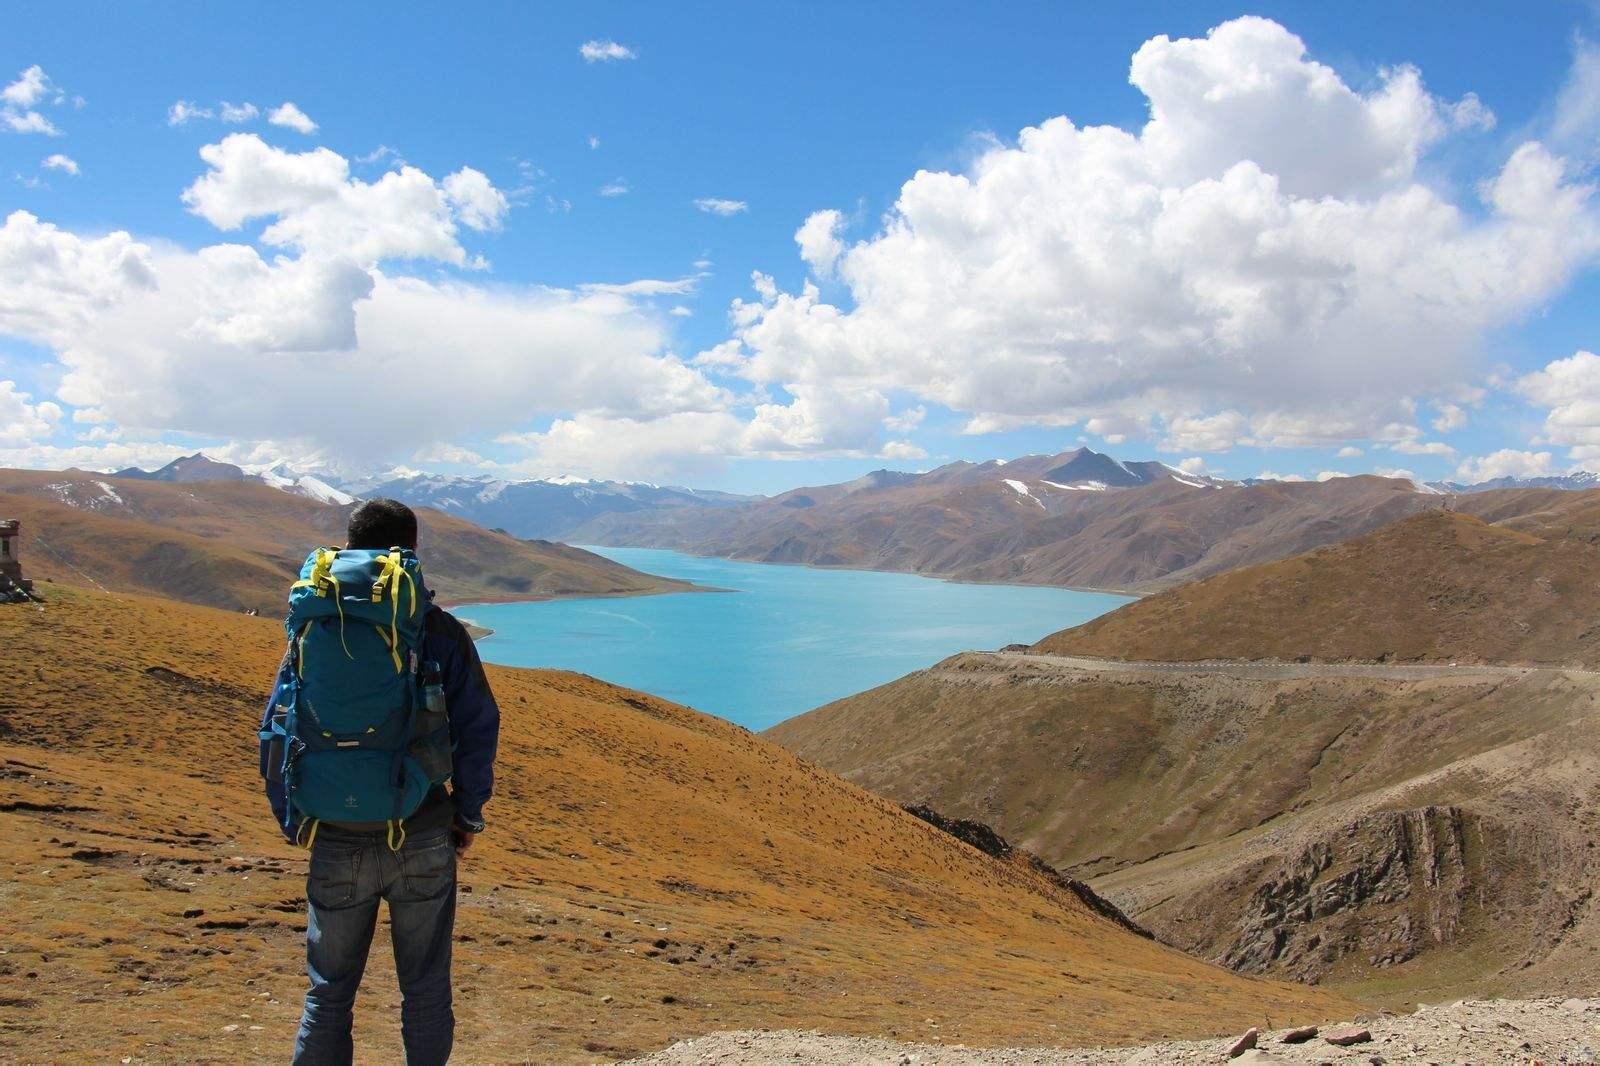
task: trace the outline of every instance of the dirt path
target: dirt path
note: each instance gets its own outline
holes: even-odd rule
[[[1445,677],[1520,677],[1541,673],[1591,677],[1600,676],[1596,670],[1503,665],[1451,664],[1315,663],[1214,660],[1179,662],[1118,660],[1067,656],[1042,653],[1001,651],[966,653],[973,656],[991,658],[1000,663],[1052,664],[1066,670],[1103,673],[1215,674],[1262,680],[1291,680],[1307,678],[1352,677],[1414,681]]]
[[[1600,999],[1467,1001],[1419,1009],[1412,1015],[1383,1017],[1353,1027],[1370,1033],[1370,1040],[1342,1048],[1323,1039],[1340,1026],[1323,1027],[1322,1033],[1298,1045],[1281,1043],[1287,1029],[1260,1034],[1257,1048],[1231,1060],[1237,1063],[1386,1063],[1567,1064],[1600,1062]],[[1111,1064],[1189,1064],[1226,1062],[1237,1035],[1209,1041],[1188,1041],[1127,1048],[1067,1049],[983,1049],[836,1036],[790,1030],[722,1032],[680,1042],[656,1054],[630,1061],[657,1066],[743,1066],[778,1062],[838,1066],[1104,1066]]]

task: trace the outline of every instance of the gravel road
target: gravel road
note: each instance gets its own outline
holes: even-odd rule
[[[1293,662],[1218,660],[1182,662],[1116,660],[1027,652],[1000,651],[967,653],[997,660],[1002,663],[1045,663],[1070,670],[1103,673],[1217,674],[1237,677],[1270,680],[1337,677],[1374,678],[1414,681],[1443,677],[1518,677],[1544,673],[1591,677],[1600,676],[1600,671],[1546,667],[1466,664],[1303,663]]]
[[[1303,1044],[1282,1044],[1285,1029],[1259,1034],[1256,1048],[1230,1060],[1235,1063],[1334,1064],[1410,1063],[1425,1064],[1571,1064],[1600,1062],[1600,999],[1468,1001],[1420,1008],[1412,1015],[1380,1017],[1353,1027],[1370,1032],[1370,1040],[1346,1047],[1332,1045],[1323,1038],[1343,1026],[1328,1026]],[[655,1054],[630,1061],[657,1066],[735,1066],[774,1063],[800,1063],[830,1066],[1083,1066],[1225,1063],[1238,1035],[1206,1041],[1175,1042],[1129,1048],[1061,1049],[985,1049],[908,1043],[796,1031],[719,1032],[675,1044]]]

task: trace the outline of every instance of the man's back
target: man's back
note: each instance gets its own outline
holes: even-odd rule
[[[310,983],[294,1056],[295,1063],[348,1063],[353,1056],[353,1009],[382,901],[389,903],[390,929],[402,999],[402,1029],[408,1064],[445,1063],[453,1046],[454,1024],[450,976],[457,861],[484,827],[483,810],[492,793],[500,714],[472,639],[460,621],[431,603],[430,593],[421,626],[384,636],[395,666],[388,683],[406,682],[412,690],[397,720],[411,723],[401,737],[412,736],[423,711],[434,712],[441,689],[451,751],[449,763],[439,753],[437,784],[385,821],[344,821],[300,809],[290,771],[296,753],[274,748],[270,726],[286,702],[297,707],[307,675],[292,639],[263,720],[261,766],[270,805],[287,839],[309,849],[307,966]],[[388,499],[366,502],[351,515],[347,555],[387,550],[392,559],[415,568],[416,520],[408,507]],[[301,733],[287,741],[333,751],[346,747],[359,751],[385,729],[375,727],[350,735]],[[323,690],[321,713],[328,716],[344,706],[359,706],[371,689],[366,682]],[[339,637],[325,662],[338,671],[346,618],[338,615]],[[409,755],[403,742],[383,764],[399,767],[419,752],[414,742]],[[341,566],[339,553],[320,550],[315,557]],[[336,762],[322,772],[344,780]],[[346,600],[341,612],[365,607],[361,602]],[[344,594],[336,583],[327,592],[336,598]],[[373,600],[380,598],[380,583],[373,583]]]

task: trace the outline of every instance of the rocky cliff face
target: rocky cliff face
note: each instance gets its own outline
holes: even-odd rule
[[[1404,964],[1431,949],[1463,949],[1499,930],[1505,941],[1496,954],[1501,965],[1513,970],[1554,947],[1573,925],[1573,904],[1541,873],[1568,865],[1552,858],[1565,849],[1556,837],[1526,824],[1511,826],[1454,805],[1437,805],[1399,811],[1376,811],[1262,861],[1234,867],[1182,901],[1140,912],[1139,919],[1168,942],[1239,971],[1315,983],[1350,970],[1384,970]]]
[[[1428,942],[1443,943],[1456,939],[1473,881],[1468,859],[1468,816],[1458,807],[1427,807],[1408,811],[1374,813],[1349,826],[1344,834],[1316,840],[1287,862],[1265,863],[1251,871],[1259,881],[1230,928],[1222,931],[1221,943],[1207,944],[1229,968],[1257,974],[1276,969],[1300,980],[1315,980],[1345,956],[1360,955],[1378,967],[1412,959]]]

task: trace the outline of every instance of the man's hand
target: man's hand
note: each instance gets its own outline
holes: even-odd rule
[[[458,859],[462,858],[471,847],[476,837],[476,833],[457,824],[451,826],[450,834],[455,850]]]

